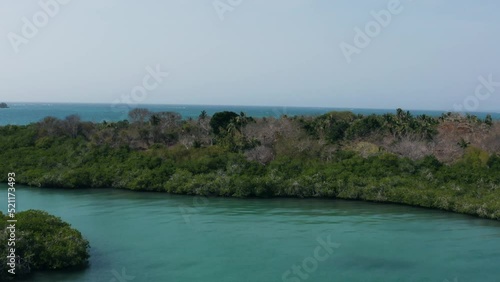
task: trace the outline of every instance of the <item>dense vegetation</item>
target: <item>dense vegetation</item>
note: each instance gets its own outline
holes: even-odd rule
[[[210,117],[203,111],[197,119],[183,120],[179,114],[170,112],[153,113],[143,109],[135,109],[129,113],[129,121],[95,123],[83,122],[76,116],[70,116],[63,120],[48,117],[37,123],[25,126],[0,126],[0,181],[6,181],[7,172],[15,170],[18,182],[34,186],[76,188],[101,187],[213,196],[258,197],[325,197],[399,203],[447,210],[500,220],[500,124],[489,116],[483,120],[471,115],[464,116],[448,113],[440,117],[416,116],[400,109],[394,114],[362,116],[347,112],[333,112],[316,117],[251,118],[242,113],[222,112]]]
[[[7,241],[10,233],[6,229],[8,225],[7,220],[9,218],[0,212],[0,240],[1,244],[0,253],[1,260],[0,267],[0,281],[6,281],[24,277],[33,272],[41,270],[55,270],[82,267],[86,265],[89,257],[88,251],[89,245],[88,241],[83,238],[80,232],[72,228],[68,223],[64,222],[59,218],[51,215],[43,211],[32,210],[16,213],[17,222],[15,223],[16,237],[15,246],[8,246]],[[9,248],[15,248],[15,275],[8,273],[9,267],[6,260],[9,254]]]

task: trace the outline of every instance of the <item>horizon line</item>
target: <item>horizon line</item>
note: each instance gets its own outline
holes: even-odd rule
[[[393,111],[399,108],[408,111],[428,111],[448,113],[448,112],[455,113],[500,113],[500,109],[496,110],[470,111],[459,112],[451,110],[433,109],[426,109],[406,108],[402,107],[388,108],[381,108],[375,107],[371,108],[359,107],[344,107],[340,106],[336,107],[332,106],[331,107],[319,106],[298,106],[276,105],[247,105],[225,104],[170,104],[159,103],[155,104],[139,104],[129,109],[140,108],[146,106],[197,106],[220,107],[255,107],[278,108],[308,108],[325,109],[360,110],[389,110]],[[115,103],[95,102],[39,102],[41,101],[33,102],[22,102],[8,101],[3,103],[12,104],[76,104],[99,105],[112,105]],[[123,105],[126,103],[116,104],[119,105]]]

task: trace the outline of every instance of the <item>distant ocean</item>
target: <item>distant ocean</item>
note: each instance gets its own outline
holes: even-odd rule
[[[47,116],[51,116],[61,118],[75,114],[80,116],[82,120],[87,121],[99,122],[106,121],[117,121],[127,119],[127,115],[130,108],[121,105],[114,107],[109,104],[77,104],[55,103],[8,103],[9,108],[5,109],[0,109],[0,125],[5,125],[9,124],[18,125],[24,125],[39,121]],[[345,108],[298,107],[249,106],[182,105],[140,105],[139,107],[148,109],[155,112],[162,111],[168,111],[177,112],[181,114],[183,118],[196,118],[204,110],[210,115],[216,112],[227,110],[227,111],[244,112],[249,116],[258,117],[279,117],[283,115],[293,116],[298,115],[317,116],[332,111],[352,111],[353,113],[366,115],[373,114],[395,113],[395,109],[367,109]],[[419,115],[424,114],[432,116],[439,116],[444,112],[442,111],[409,110],[414,115]],[[483,119],[489,113],[479,112],[472,113]],[[490,113],[494,119],[500,120],[500,112]]]

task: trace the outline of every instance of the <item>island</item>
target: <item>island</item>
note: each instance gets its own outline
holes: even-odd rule
[[[0,103],[0,108],[9,108],[7,104],[3,102]]]
[[[0,212],[0,241],[5,243],[8,247],[1,247],[0,252],[3,261],[0,267],[0,281],[5,281],[18,280],[26,277],[37,271],[79,269],[87,266],[89,257],[89,242],[83,238],[81,233],[59,218],[39,210],[29,210],[20,212],[15,215],[16,223],[8,223],[12,218]],[[10,240],[14,236],[15,240]]]
[[[83,121],[75,115],[62,119],[47,117],[38,122],[23,126],[0,126],[0,171],[15,171],[19,183],[40,187],[57,187],[69,189],[100,188],[113,188],[215,197],[282,197],[342,199],[401,204],[452,211],[500,221],[500,122],[488,115],[481,118],[470,114],[445,113],[440,116],[416,115],[398,108],[393,113],[365,115],[336,111],[317,116],[290,116],[254,118],[245,114],[228,111],[218,112],[210,116],[204,111],[196,118],[183,119],[180,114],[173,112],[152,112],[146,109],[133,109],[125,121],[96,123]],[[6,182],[7,173],[0,173],[0,182]]]

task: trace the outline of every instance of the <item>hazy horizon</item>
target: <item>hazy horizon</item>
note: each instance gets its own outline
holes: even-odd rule
[[[146,108],[149,106],[171,106],[175,107],[179,106],[192,107],[200,107],[204,106],[211,107],[239,107],[272,108],[280,108],[284,109],[289,108],[334,109],[345,110],[374,110],[378,111],[383,110],[395,111],[400,108],[406,111],[425,112],[427,111],[432,112],[456,112],[452,110],[442,109],[407,108],[398,107],[392,108],[379,108],[347,107],[325,106],[299,106],[277,105],[249,105],[227,104],[177,104],[155,103],[148,103],[146,104],[139,104],[130,106],[130,109],[137,108]],[[9,104],[7,105],[18,104],[45,104],[49,105],[56,104],[65,105],[63,104],[74,105],[113,105],[112,103],[98,102],[46,102],[34,101],[36,102],[28,101],[23,102],[15,101],[0,101]],[[500,113],[500,110],[475,110],[470,113],[481,113],[485,114],[490,113]]]
[[[500,18],[496,16],[500,3],[492,0],[472,1],[393,0],[324,2],[320,1],[285,1],[205,0],[194,3],[176,0],[162,2],[43,0],[39,2],[0,2],[0,32],[5,37],[0,42],[0,101],[27,103],[125,103],[185,105],[231,105],[254,106],[394,109],[450,111],[500,111],[500,55],[497,51],[500,41],[495,35],[500,27]]]

